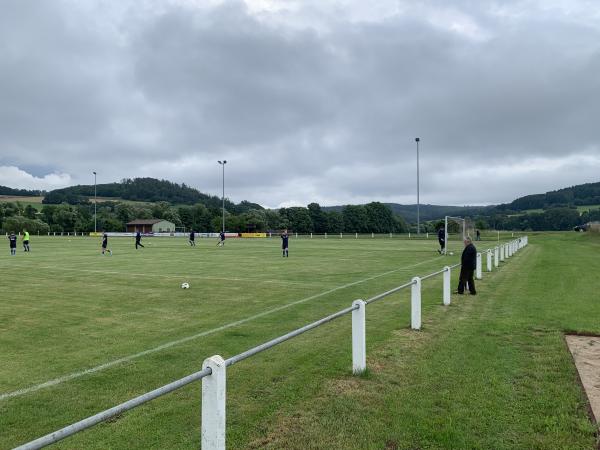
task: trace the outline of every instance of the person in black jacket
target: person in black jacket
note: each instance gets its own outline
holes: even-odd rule
[[[441,226],[438,230],[438,241],[440,245],[440,249],[439,252],[440,254],[444,253],[445,245],[445,229],[442,227]]]
[[[471,295],[476,295],[476,292],[474,280],[474,272],[476,269],[477,251],[470,237],[466,237],[464,241],[465,246],[461,258],[461,268],[457,294],[463,294],[467,285]]]

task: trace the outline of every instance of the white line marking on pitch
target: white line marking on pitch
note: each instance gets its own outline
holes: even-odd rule
[[[197,334],[166,343],[156,347],[134,354],[123,357],[91,368],[76,372],[25,388],[10,392],[0,394],[0,401],[5,399],[17,397],[45,388],[61,384],[67,381],[100,371],[141,357],[150,354],[209,335],[230,328],[240,325],[308,301],[316,299],[340,290],[344,289],[403,270],[410,269],[439,259],[441,256],[412,265],[392,270],[360,280],[340,286],[331,289],[257,314],[252,316],[217,327]]]

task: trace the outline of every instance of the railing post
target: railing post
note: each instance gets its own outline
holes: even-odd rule
[[[504,263],[505,257],[504,245],[502,243],[500,246],[500,261]]]
[[[476,258],[476,279],[478,279],[478,280],[482,279],[482,257],[481,253],[478,252]]]
[[[451,299],[451,268],[445,265],[443,275],[443,304],[447,306],[450,305]]]
[[[366,370],[366,303],[362,300],[355,300],[352,305],[359,308],[352,311],[352,354],[353,374],[360,374]]]
[[[418,277],[414,277],[412,280],[413,283],[411,287],[411,328],[415,330],[420,330],[421,326],[421,279]]]
[[[494,249],[494,265],[497,269],[499,265],[499,249],[497,245]]]
[[[487,250],[487,262],[486,260],[487,271],[490,272],[492,271],[492,254],[491,250]]]
[[[225,450],[226,422],[226,367],[225,362],[221,356],[215,355],[204,360],[203,365],[203,369],[209,367],[212,371],[211,375],[207,376],[202,379],[202,401],[201,434],[201,448],[204,450]]]

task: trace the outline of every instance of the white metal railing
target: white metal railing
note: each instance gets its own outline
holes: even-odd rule
[[[411,281],[365,300],[355,300],[351,306],[229,358],[224,360],[219,354],[205,359],[201,370],[68,426],[17,447],[16,450],[25,450],[38,449],[52,444],[166,394],[181,388],[195,381],[202,380],[202,412],[201,441],[203,450],[225,450],[226,413],[226,373],[228,367],[320,326],[352,313],[352,369],[354,374],[360,374],[366,370],[366,306],[411,286],[411,328],[418,331],[421,327],[421,282],[443,273],[442,305],[449,305],[451,300],[450,294],[451,270],[462,264],[458,263],[421,277],[414,277]],[[503,261],[528,244],[528,236],[522,237],[500,244],[491,249],[484,250],[487,255],[487,270],[492,272],[491,256],[493,251]],[[481,279],[481,253],[478,253],[476,272]]]

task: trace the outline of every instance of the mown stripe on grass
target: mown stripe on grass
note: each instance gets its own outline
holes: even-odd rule
[[[156,347],[134,354],[119,358],[97,366],[69,374],[35,385],[14,391],[0,394],[0,401],[6,399],[18,397],[26,394],[57,385],[86,375],[95,373],[133,360],[160,351],[209,335],[234,327],[306,302],[325,296],[329,294],[404,270],[411,269],[437,260],[444,257],[439,255],[438,257],[407,266],[388,271],[360,280],[342,285],[317,294],[312,295],[275,308],[270,309],[249,317],[189,336],[177,340],[171,341]]]

